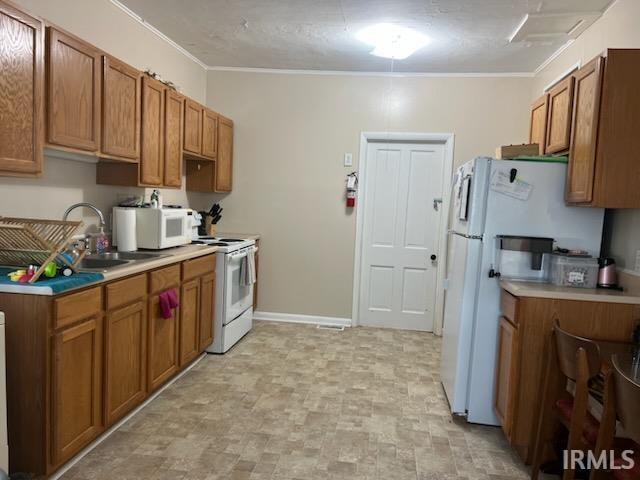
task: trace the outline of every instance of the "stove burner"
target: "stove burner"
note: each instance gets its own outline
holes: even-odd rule
[[[246,241],[241,239],[226,238],[222,238],[224,239],[219,239],[223,242],[236,243]]]

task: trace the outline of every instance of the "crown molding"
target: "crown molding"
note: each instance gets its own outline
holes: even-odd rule
[[[371,76],[394,77],[422,77],[445,78],[457,77],[466,78],[495,78],[504,77],[531,78],[535,74],[531,72],[456,72],[439,72],[435,73],[425,72],[390,72],[326,70],[284,69],[240,67],[208,66],[207,71],[235,72],[248,73],[308,75],[331,76]]]
[[[182,47],[170,38],[155,27],[147,22],[141,17],[118,0],[110,0],[110,2],[144,27],[153,33],[161,39],[170,45],[182,54],[197,64],[205,70],[209,68],[206,64]]]

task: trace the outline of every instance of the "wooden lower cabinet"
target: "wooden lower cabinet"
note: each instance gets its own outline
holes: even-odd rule
[[[517,374],[517,362],[518,358],[517,353],[518,348],[517,327],[504,316],[500,318],[498,340],[498,358],[494,391],[494,410],[496,415],[499,419],[506,436],[510,439],[513,416],[516,406],[514,398],[515,375]]]
[[[147,318],[146,299],[142,298],[132,304],[107,313],[105,329],[105,419],[107,426],[112,424],[144,399],[146,392],[146,382],[147,360],[146,352],[147,340]]]
[[[213,340],[213,317],[215,313],[215,253],[70,293],[51,296],[0,293],[0,310],[6,314],[7,404],[11,472],[28,472],[39,478],[49,476],[117,421],[144,401],[148,393],[158,388],[199,355]],[[172,288],[180,294],[180,306],[168,320],[160,315],[158,294]]]
[[[194,359],[199,354],[199,331],[200,327],[199,323],[200,317],[200,279],[194,279],[182,284],[181,292],[180,321],[180,365],[184,365]]]
[[[149,308],[148,343],[148,391],[154,390],[170,378],[178,371],[179,363],[179,346],[178,342],[179,338],[179,310],[174,310],[173,315],[169,318],[165,318],[161,315],[159,298],[158,294],[152,294],[148,301]],[[176,285],[176,290],[179,291],[179,286]]]
[[[526,463],[531,463],[536,438],[544,378],[543,373],[553,326],[557,318],[561,327],[572,334],[597,340],[620,341],[629,341],[636,326],[640,324],[640,305],[616,303],[540,298],[522,296],[516,297],[503,290],[501,304],[502,316],[500,323],[495,385],[494,409],[511,444]]]
[[[215,295],[216,287],[215,271],[200,277],[200,311],[199,334],[199,346],[201,351],[210,346],[214,338]]]
[[[70,458],[100,433],[103,427],[102,402],[102,317],[95,316],[55,334],[52,338],[51,375],[51,464],[58,465]]]

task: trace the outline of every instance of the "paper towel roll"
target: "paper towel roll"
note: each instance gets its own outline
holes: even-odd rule
[[[115,210],[116,214],[116,225],[117,247],[118,251],[137,251],[136,223],[136,208],[126,209],[121,208]]]

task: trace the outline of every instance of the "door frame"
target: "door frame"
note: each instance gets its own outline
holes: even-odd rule
[[[438,259],[436,278],[436,297],[434,313],[433,333],[438,336],[442,336],[442,331],[444,308],[444,284],[446,272],[445,268],[446,262],[444,256],[447,250],[447,232],[448,216],[451,188],[451,180],[453,173],[454,143],[455,135],[451,133],[388,132],[361,132],[358,171],[358,187],[356,199],[356,228],[352,302],[352,326],[360,325],[360,297],[362,258],[362,248],[364,225],[364,206],[366,199],[365,187],[366,183],[366,161],[368,144],[372,142],[400,142],[424,144],[435,143],[444,145],[443,186],[443,201],[440,207],[443,214],[440,219],[439,232],[439,240]]]

